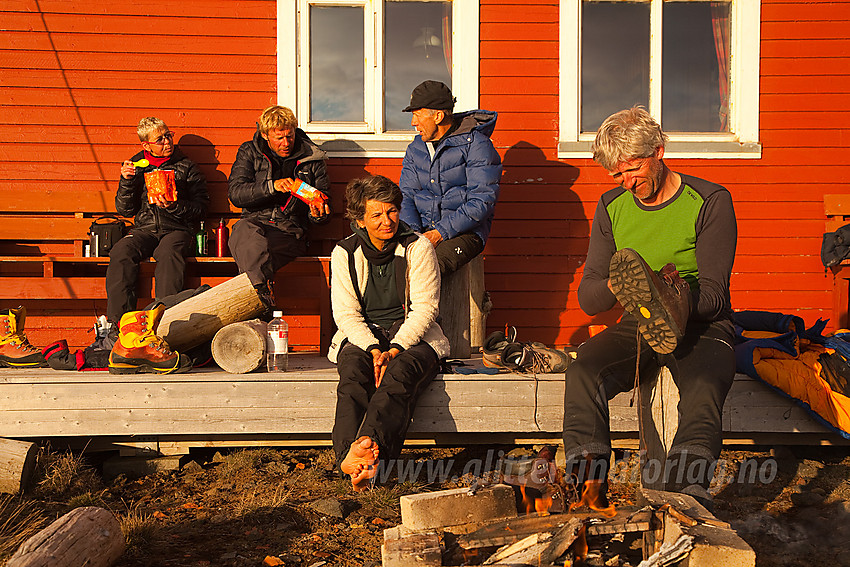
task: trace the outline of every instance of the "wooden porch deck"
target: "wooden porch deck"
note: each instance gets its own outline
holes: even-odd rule
[[[47,369],[0,369],[0,436],[19,439],[51,438],[60,444],[95,449],[118,449],[125,454],[153,451],[163,454],[186,454],[191,447],[328,445],[333,421],[337,377],[335,367],[324,357],[313,354],[290,354],[290,372],[274,375],[262,372],[236,375],[215,369],[195,369],[188,374],[117,376],[102,372],[66,372]],[[522,444],[558,440],[561,430],[564,388],[563,375],[520,375],[451,374],[439,376],[424,393],[416,409],[408,444]],[[744,375],[738,375],[727,399],[723,417],[726,444],[847,444],[846,440],[822,426],[796,404]],[[629,394],[622,394],[610,402],[611,418],[616,447],[635,447],[637,439],[637,409],[629,406]]]

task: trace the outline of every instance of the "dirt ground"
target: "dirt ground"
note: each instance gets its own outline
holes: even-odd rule
[[[479,447],[472,449],[438,449],[404,450],[403,461],[421,469],[417,479],[391,480],[385,485],[364,493],[352,494],[349,483],[333,474],[331,451],[259,449],[196,453],[178,469],[135,478],[126,475],[104,480],[102,464],[95,455],[84,459],[68,454],[44,453],[34,485],[22,498],[0,500],[0,559],[5,560],[22,538],[76,506],[99,505],[114,511],[121,522],[129,545],[117,567],[179,566],[245,566],[280,565],[291,567],[379,566],[383,530],[400,522],[398,498],[404,494],[462,486],[495,466],[494,453],[530,454],[533,448]],[[728,522],[755,549],[759,566],[850,565],[850,447],[785,448],[770,451],[724,451],[714,486],[716,516]],[[610,493],[615,505],[634,504],[636,483],[633,471],[634,456],[618,451]],[[636,565],[634,554],[608,552],[588,558],[588,565]],[[437,466],[451,467],[444,480],[427,483],[427,472]],[[18,515],[10,514],[14,504]]]

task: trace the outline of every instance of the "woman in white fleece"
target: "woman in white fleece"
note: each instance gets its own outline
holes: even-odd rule
[[[331,345],[329,359],[337,364],[340,378],[332,439],[340,471],[351,476],[354,491],[368,488],[376,474],[379,461],[387,464],[400,453],[418,396],[439,371],[439,359],[448,356],[449,344],[437,322],[440,287],[440,273],[433,246],[427,239],[399,221],[402,194],[397,184],[382,175],[350,181],[346,189],[347,215],[352,221],[353,234],[336,245],[331,256],[331,299],[334,318],[338,328]]]

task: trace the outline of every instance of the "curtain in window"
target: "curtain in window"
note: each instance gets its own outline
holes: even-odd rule
[[[720,103],[718,115],[720,123],[720,131],[728,131],[729,107],[729,69],[728,65],[729,59],[730,7],[728,2],[711,2],[712,27],[718,66]]]

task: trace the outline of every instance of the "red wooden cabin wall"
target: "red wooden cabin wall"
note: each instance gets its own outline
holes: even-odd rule
[[[160,115],[184,142],[180,145],[204,168],[217,209],[226,207],[226,179],[239,144],[251,136],[259,110],[276,101],[276,3],[272,0],[152,0],[116,3],[60,0],[5,0],[0,7],[0,105],[0,191],[52,188],[69,192],[115,190],[120,161],[136,151],[135,125],[141,116]],[[726,185],[733,192],[739,224],[739,248],[732,281],[733,305],[738,309],[761,309],[800,313],[808,323],[830,314],[831,283],[818,259],[823,218],[822,195],[850,190],[850,37],[850,3],[762,0],[760,131],[763,155],[759,160],[667,160],[676,169]],[[578,309],[576,294],[595,201],[611,184],[604,172],[588,160],[558,160],[558,3],[553,0],[481,0],[480,107],[500,112],[494,139],[505,165],[501,197],[486,254],[487,285],[495,305],[487,326],[517,325],[521,338],[563,345],[586,339],[588,322],[611,322],[611,314],[593,321]],[[348,179],[369,172],[399,177],[400,159],[335,158],[330,161],[333,190],[339,195]]]

